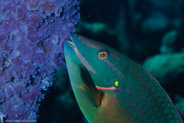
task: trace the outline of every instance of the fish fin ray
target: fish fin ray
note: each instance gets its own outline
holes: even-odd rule
[[[97,106],[101,105],[102,97],[103,99],[104,93],[101,91],[97,90],[96,85],[95,87],[94,81],[93,81],[91,76],[90,75],[89,71],[82,65],[79,66],[80,70],[81,77],[83,81],[85,90],[86,90],[89,97],[91,101],[94,105],[95,107],[99,107]]]

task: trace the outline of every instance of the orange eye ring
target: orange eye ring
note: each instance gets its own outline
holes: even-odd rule
[[[101,60],[106,59],[108,56],[108,52],[106,50],[102,50],[98,52],[98,58]]]

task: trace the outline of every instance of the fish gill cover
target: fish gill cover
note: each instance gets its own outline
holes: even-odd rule
[[[37,118],[37,113],[39,106],[40,100],[44,99],[44,91],[46,91],[48,87],[52,85],[53,77],[55,71],[60,67],[65,65],[63,58],[64,58],[63,51],[63,44],[65,40],[69,38],[71,32],[74,32],[74,26],[79,18],[78,7],[79,1],[75,0],[0,0],[0,122],[2,119],[11,120],[26,120],[32,120]]]

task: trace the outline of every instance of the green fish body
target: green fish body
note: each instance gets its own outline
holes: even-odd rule
[[[119,52],[112,48],[104,44],[79,36],[71,35],[71,41],[67,41],[64,46],[64,50],[66,61],[67,68],[73,91],[79,106],[81,110],[87,119],[91,123],[183,123],[183,122],[175,106],[165,91],[160,85],[158,81],[148,72],[143,68]]]

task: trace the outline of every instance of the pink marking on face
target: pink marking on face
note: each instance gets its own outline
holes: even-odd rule
[[[112,86],[113,87],[101,87],[97,86],[95,87],[99,90],[116,90],[116,87]]]
[[[94,73],[92,74],[96,74],[96,70],[93,69],[93,68],[89,63],[84,57],[84,56],[81,55],[81,54],[75,46],[74,50],[77,56],[88,70],[92,72]]]

